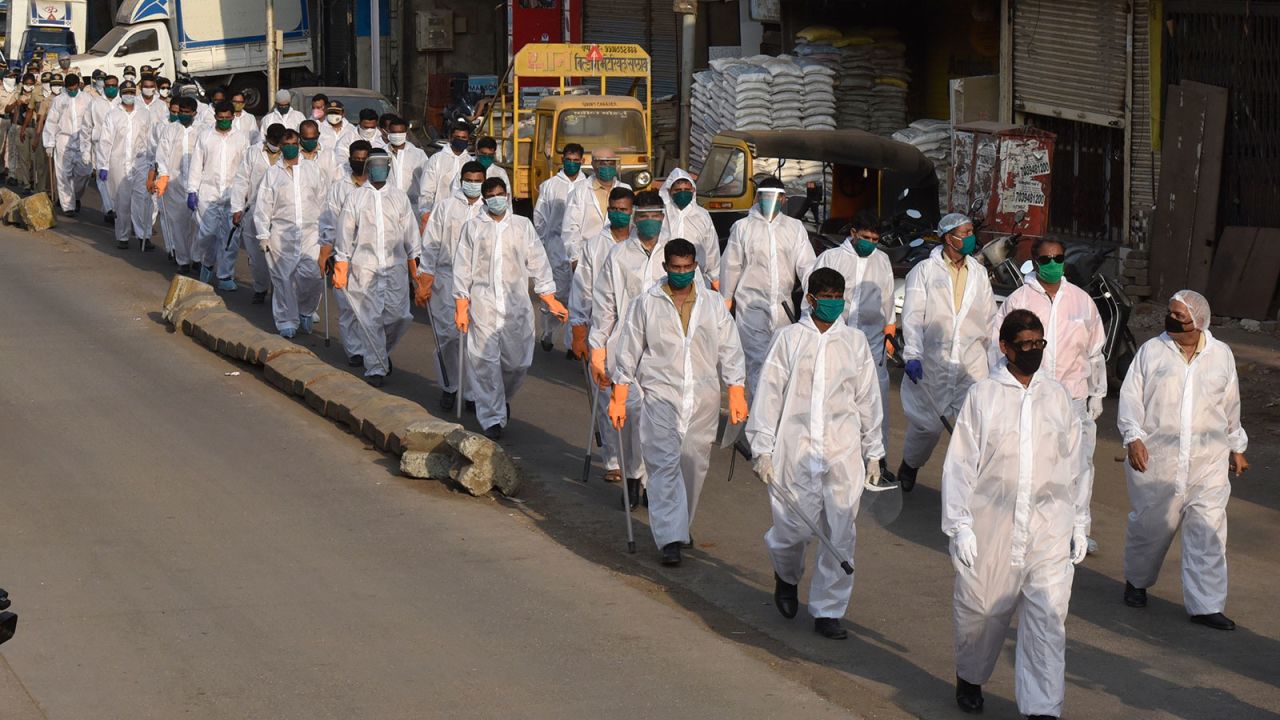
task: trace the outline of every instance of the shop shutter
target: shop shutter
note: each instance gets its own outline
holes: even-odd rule
[[[646,46],[652,60],[653,98],[677,94],[679,71],[677,59],[678,47],[678,24],[672,0],[650,0],[650,25],[651,33],[650,44]]]
[[[1152,0],[1134,0],[1134,78],[1132,120],[1131,206],[1134,214],[1150,214],[1154,208],[1156,183],[1159,172],[1159,154],[1153,147],[1151,92],[1152,76],[1150,62],[1150,22],[1159,27],[1162,19],[1151,17],[1154,10]]]
[[[1115,127],[1123,127],[1126,83],[1126,48],[1129,26],[1128,3],[1111,0],[1019,0],[1014,7],[1013,52],[1014,106],[1017,111]]]
[[[650,54],[652,65],[653,98],[674,94],[678,87],[678,67],[676,62],[677,26],[672,0],[584,0],[584,43],[639,44]],[[624,92],[626,87],[618,87],[617,92]]]

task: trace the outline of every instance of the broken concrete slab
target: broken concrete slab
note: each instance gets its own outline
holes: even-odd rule
[[[11,190],[4,188],[0,188],[0,219],[7,223],[12,224],[19,222],[17,215],[21,204],[21,196]]]
[[[430,414],[418,404],[401,398],[384,394],[386,400],[376,404],[362,423],[361,434],[381,449],[392,454],[400,454],[403,446],[403,440],[410,426],[432,419]]]
[[[518,492],[523,481],[522,474],[499,445],[481,435],[460,428],[451,433],[447,438],[449,445],[470,462],[459,466],[451,476],[454,481],[473,495],[483,495],[495,489],[505,495],[510,496]]]
[[[162,307],[162,316],[164,320],[176,325],[180,320],[175,320],[172,315],[173,311],[179,308],[185,301],[197,297],[218,297],[213,287],[194,278],[182,274],[178,274],[172,279]]]
[[[433,416],[427,419],[413,424],[407,427],[402,441],[403,451],[433,452],[449,447],[448,437],[452,432],[462,428],[458,424],[438,419]]]
[[[450,480],[454,466],[464,461],[447,446],[439,451],[407,451],[402,454],[400,460],[400,467],[401,473],[409,477],[421,479]]]
[[[31,231],[40,231],[50,229],[56,225],[53,205],[47,192],[40,192],[29,196],[21,200],[18,216],[21,224]]]

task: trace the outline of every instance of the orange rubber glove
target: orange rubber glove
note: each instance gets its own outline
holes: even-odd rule
[[[593,378],[601,388],[606,388],[610,385],[610,381],[607,375],[606,368],[606,348],[590,348],[590,368]]]
[[[460,332],[464,333],[468,332],[469,326],[469,298],[457,298],[455,301],[455,325]]]
[[[717,278],[710,281],[712,289],[718,292],[720,287],[720,282]]]
[[[581,359],[587,356],[588,352],[587,340],[589,329],[588,325],[571,325],[571,333],[572,337],[571,350],[576,359]]]
[[[623,384],[615,384],[613,388],[608,410],[609,419],[615,429],[621,430],[626,421],[626,403],[629,392],[629,385]]]
[[[409,271],[409,276],[412,280],[412,278],[416,278],[417,274],[418,266],[418,260],[415,258],[410,258],[407,260],[407,264]]]
[[[562,322],[567,321],[568,317],[568,310],[555,298],[554,294],[549,293],[538,296],[547,306],[550,313]]]
[[[339,289],[345,289],[347,285],[349,266],[349,262],[337,261],[334,266],[333,283],[333,287]]]
[[[732,312],[734,302],[732,298],[725,298],[726,311]]]
[[[415,279],[414,303],[419,307],[425,307],[432,296],[432,292],[434,280],[434,276],[428,273],[422,272],[417,275]]]
[[[319,253],[317,261],[322,277],[325,275],[325,271],[326,265],[333,253],[333,245],[325,245],[321,244],[319,248]]]
[[[169,176],[165,175],[161,175],[156,179],[154,187],[157,195],[164,195],[169,183]]]
[[[149,170],[146,182],[146,190],[148,194],[155,194],[156,190],[156,182],[157,174],[155,169]]]
[[[891,338],[896,336],[896,323],[891,323],[884,326],[885,342],[885,354],[888,356],[893,354],[893,344]]]
[[[729,421],[732,424],[738,424],[746,420],[749,414],[748,405],[746,398],[744,385],[730,385],[728,388],[728,399]]]

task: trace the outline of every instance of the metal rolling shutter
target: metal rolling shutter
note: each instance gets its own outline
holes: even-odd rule
[[[651,55],[652,64],[653,98],[674,94],[678,87],[678,68],[676,60],[676,51],[678,39],[676,18],[671,0],[584,0],[584,43],[639,44]]]
[[[1154,20],[1150,16],[1153,11],[1152,2],[1148,0],[1135,0],[1134,5],[1134,78],[1131,141],[1131,201],[1133,213],[1150,213],[1154,207],[1156,183],[1159,172],[1159,153],[1153,149],[1151,99],[1150,42],[1149,22]],[[1158,27],[1161,20],[1157,17],[1154,21]]]
[[[1014,106],[1018,111],[1113,127],[1123,127],[1126,83],[1126,44],[1128,25],[1127,3],[1116,0],[1020,0],[1014,7],[1013,54]]]
[[[652,62],[653,95],[655,99],[664,96],[677,94],[679,71],[677,60],[678,34],[678,24],[671,0],[651,0],[650,25],[651,32],[650,43],[646,48],[650,54]]]

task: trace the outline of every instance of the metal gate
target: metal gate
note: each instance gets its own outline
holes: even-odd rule
[[[651,56],[653,98],[674,94],[678,88],[678,69],[676,61],[677,23],[671,0],[584,0],[584,42],[617,44],[628,43],[641,45]],[[625,88],[611,89],[610,92],[624,92]]]
[[[1112,242],[1121,242],[1125,225],[1123,217],[1124,132],[1120,129],[1055,118],[1028,115],[1028,120],[1036,127],[1054,132],[1057,136],[1052,163],[1052,180],[1050,193],[1048,233],[1061,237]]]

